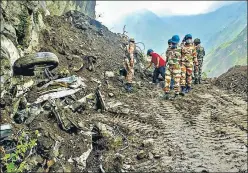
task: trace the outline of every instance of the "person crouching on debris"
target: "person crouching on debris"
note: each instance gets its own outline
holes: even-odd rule
[[[136,48],[135,41],[132,37],[130,40],[129,38],[129,43],[126,47],[125,51],[124,66],[125,70],[126,68],[127,74],[125,78],[126,80],[125,89],[130,92],[131,90],[132,92],[132,81],[134,73],[134,57],[136,54]]]
[[[172,38],[172,46],[169,50],[166,55],[166,60],[168,68],[166,71],[165,76],[165,82],[164,93],[165,91],[164,97],[167,101],[169,99],[169,95],[170,89],[171,79],[174,79],[174,88],[175,94],[174,98],[178,97],[180,89],[180,85],[181,69],[180,63],[181,55],[181,49],[178,45],[180,39],[178,35],[174,35]]]
[[[164,59],[158,54],[156,53],[151,49],[150,48],[147,52],[147,55],[152,57],[150,63],[146,69],[144,70],[146,70],[152,66],[153,63],[155,66],[155,68],[153,74],[153,83],[156,84],[157,84],[159,74],[161,74],[164,80],[165,74],[165,67],[166,63]]]

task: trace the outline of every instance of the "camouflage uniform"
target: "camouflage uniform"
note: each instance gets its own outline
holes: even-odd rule
[[[127,83],[132,83],[132,81],[134,73],[134,56],[136,52],[136,45],[134,43],[130,42],[126,47],[124,62],[124,68],[125,68],[127,72],[126,79]]]
[[[180,86],[181,69],[179,61],[181,58],[181,49],[180,47],[175,49],[168,48],[166,52],[166,60],[168,68],[166,71],[165,78],[165,87],[164,89],[165,93],[169,93],[170,89],[171,79],[175,80],[174,81],[174,88],[175,94],[179,94]]]
[[[192,79],[192,72],[194,64],[198,65],[197,57],[197,53],[195,47],[191,44],[185,44],[182,48],[182,54],[180,62],[181,62],[181,86],[184,87],[186,86],[186,82],[188,87],[191,87]]]
[[[202,68],[203,62],[203,58],[205,55],[205,51],[203,47],[199,44],[199,45],[196,46],[197,57],[198,63],[198,71],[194,70],[194,75],[196,83],[201,81]]]

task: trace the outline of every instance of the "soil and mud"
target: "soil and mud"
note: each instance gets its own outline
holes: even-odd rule
[[[149,84],[150,78],[140,78],[141,74],[135,73],[134,92],[126,93],[123,87],[121,78],[118,74],[124,53],[123,45],[126,41],[117,34],[112,33],[96,21],[76,12],[70,12],[61,17],[49,16],[45,18],[46,29],[40,35],[42,47],[41,51],[49,51],[55,53],[58,57],[60,62],[58,67],[51,72],[62,76],[68,71],[70,75],[77,75],[85,79],[86,88],[75,94],[75,97],[67,98],[67,103],[71,100],[77,100],[95,91],[97,87],[101,82],[101,91],[108,109],[102,113],[86,105],[83,110],[74,112],[73,113],[61,106],[67,116],[78,128],[73,128],[69,131],[64,131],[58,126],[55,116],[45,110],[38,115],[28,126],[14,123],[10,117],[11,105],[6,100],[1,109],[2,115],[2,122],[11,124],[15,133],[24,127],[32,131],[37,129],[41,134],[38,143],[39,150],[34,157],[41,157],[41,162],[55,158],[55,164],[50,168],[49,172],[82,172],[82,166],[85,172],[123,172],[162,172],[167,171],[180,172],[184,171],[201,172],[230,172],[247,171],[247,101],[241,96],[247,94],[247,80],[244,82],[246,68],[237,68],[219,77],[216,81],[206,80],[202,84],[193,86],[193,90],[185,96],[172,101],[161,100],[162,89]],[[27,100],[30,104],[38,98],[37,87],[33,87],[27,96]],[[95,57],[94,70],[88,70],[89,56]],[[114,71],[115,77],[106,77],[105,71]],[[87,155],[85,165],[80,160],[82,153]],[[34,166],[31,171],[41,171],[38,166]],[[239,94],[229,91],[230,84],[233,92],[237,90]],[[29,79],[33,77],[24,77],[24,80]]]

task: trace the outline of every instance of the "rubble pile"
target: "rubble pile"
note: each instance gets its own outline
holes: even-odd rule
[[[244,95],[247,95],[247,66],[237,66],[230,68],[227,72],[219,76],[214,82],[214,84],[220,87],[230,91],[233,92]]]
[[[1,126],[0,151],[1,159],[0,166],[1,172],[142,172],[161,172],[165,171],[176,172],[218,172],[227,170],[235,172],[247,170],[246,156],[244,150],[247,145],[244,141],[247,112],[247,102],[231,98],[223,92],[217,92],[215,86],[208,82],[194,87],[193,91],[186,96],[172,101],[162,101],[160,97],[162,87],[150,85],[152,74],[148,71],[143,71],[144,61],[141,49],[138,57],[135,61],[135,75],[132,93],[127,93],[123,86],[123,78],[120,74],[124,55],[124,47],[127,42],[127,36],[113,33],[100,23],[76,11],[70,11],[62,16],[45,16],[44,21],[44,29],[40,30],[39,41],[39,49],[32,53],[25,54],[10,64],[14,67],[9,68],[10,63],[3,67],[13,73],[10,79],[1,77],[1,100],[0,104],[1,118]]]
[[[93,119],[95,114],[122,113],[128,113],[128,109],[122,103],[115,100],[122,90],[123,77],[118,76],[119,70],[122,66],[122,62],[124,54],[124,47],[127,42],[122,36],[111,32],[99,22],[83,14],[76,11],[71,11],[62,16],[47,16],[44,20],[46,27],[40,34],[40,51],[35,53],[29,54],[17,59],[13,65],[13,76],[11,84],[7,87],[3,86],[1,92],[1,117],[3,125],[1,125],[1,148],[3,156],[16,152],[17,143],[23,135],[31,139],[34,135],[26,135],[30,132],[37,131],[38,136],[35,136],[32,148],[27,149],[22,153],[17,153],[17,160],[14,166],[9,164],[9,157],[5,162],[1,162],[1,167],[2,171],[24,171],[51,172],[92,171],[94,172],[108,170],[117,171],[121,169],[122,165],[116,166],[115,164],[121,163],[118,151],[125,150],[128,146],[128,141],[121,129],[117,126],[110,126],[100,123],[97,119]],[[112,155],[118,154],[116,157],[107,158],[109,166],[104,165],[102,161],[103,153],[110,149]],[[22,162],[25,166],[22,169]]]

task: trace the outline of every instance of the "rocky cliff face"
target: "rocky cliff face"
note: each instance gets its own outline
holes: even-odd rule
[[[91,17],[91,18],[95,18],[95,11],[96,1],[86,1],[80,0],[82,1],[42,1],[39,3],[46,5],[47,9],[49,10],[52,15],[61,15],[71,10],[76,10],[85,14]]]
[[[16,60],[25,54],[39,51],[40,48],[39,43],[39,34],[41,30],[46,28],[43,22],[44,16],[49,15],[61,15],[70,10],[76,10],[86,14],[92,18],[95,18],[95,9],[96,1],[1,1],[1,15],[0,13],[1,20],[1,72],[0,77],[1,85],[6,85],[6,83],[12,74],[12,66],[15,61]]]

